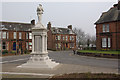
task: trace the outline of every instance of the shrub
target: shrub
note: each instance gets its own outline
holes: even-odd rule
[[[25,54],[29,54],[30,52],[30,51],[26,49],[24,52]]]
[[[2,54],[7,54],[8,52],[8,50],[4,50],[3,49]]]
[[[16,51],[12,51],[9,53],[14,54],[16,53]]]

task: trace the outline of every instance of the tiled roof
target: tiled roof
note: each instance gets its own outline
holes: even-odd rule
[[[110,9],[106,12],[102,13],[101,17],[99,19],[95,24],[105,23],[106,22],[119,21],[120,19],[120,9],[119,11],[118,7],[114,7]]]
[[[51,27],[51,30],[53,34],[76,34],[73,32],[74,31],[68,28],[61,28],[55,27]]]
[[[29,23],[25,23],[11,22],[0,22],[0,29],[3,30],[11,30],[24,31],[31,31],[31,29],[33,26],[33,25]]]

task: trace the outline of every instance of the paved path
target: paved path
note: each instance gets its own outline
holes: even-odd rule
[[[2,69],[4,73],[12,73],[23,74],[21,75],[26,74],[28,75],[28,74],[32,75],[32,73],[38,75],[36,74],[41,75],[48,77],[50,77],[45,75],[49,75],[59,74],[70,73],[82,73],[87,72],[98,73],[102,72],[107,73],[118,73],[118,60],[116,59],[99,58],[91,57],[87,57],[75,55],[74,56],[72,51],[49,51],[49,54],[50,58],[54,59],[55,61],[60,63],[60,65],[56,67],[56,68],[52,70],[48,70],[34,69],[28,69],[18,68],[16,67],[24,63],[28,60],[29,56],[30,55],[15,56],[5,57],[1,59],[4,60],[0,63],[4,64],[2,66],[3,68]]]

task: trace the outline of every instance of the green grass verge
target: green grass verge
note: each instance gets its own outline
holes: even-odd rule
[[[87,53],[97,53],[110,54],[120,54],[120,51],[105,51],[93,50],[78,50],[78,52]]]

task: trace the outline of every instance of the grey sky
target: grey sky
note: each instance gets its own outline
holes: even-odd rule
[[[57,27],[66,27],[71,24],[74,27],[78,27],[82,29],[86,33],[88,33],[92,35],[95,35],[95,26],[94,24],[96,20],[98,20],[101,14],[106,11],[116,3],[114,2],[48,2],[44,3],[40,3],[42,4],[44,9],[44,13],[42,19],[43,25],[45,25],[46,26],[49,21],[52,23],[52,26]],[[3,3],[2,4],[2,20],[0,20],[1,21],[19,22],[26,22],[30,23],[31,20],[34,19],[37,21],[37,18],[36,9],[39,3],[37,2],[5,2]]]

